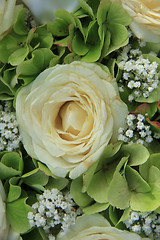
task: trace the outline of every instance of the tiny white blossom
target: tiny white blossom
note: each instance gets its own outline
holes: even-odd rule
[[[139,121],[137,123],[137,129],[141,129],[140,130],[144,129],[145,126],[143,122]]]
[[[152,136],[147,136],[145,140],[147,143],[151,143],[153,140]]]
[[[133,225],[131,228],[132,231],[137,233],[141,233],[141,229],[142,230],[140,225]]]
[[[120,127],[118,131],[118,133],[123,133],[124,132],[124,128]]]
[[[141,86],[141,82],[139,81],[135,82],[134,83],[134,88],[139,88]]]
[[[133,130],[128,129],[125,134],[126,134],[127,137],[132,138],[133,136]]]
[[[137,118],[139,121],[143,121],[145,118],[142,114],[138,114]]]
[[[139,139],[135,142],[138,144],[144,145],[144,140],[140,139]]]
[[[131,94],[128,96],[128,100],[131,102],[134,100],[134,96]]]
[[[127,86],[129,87],[127,88],[133,89],[134,87],[134,83],[135,83],[132,79],[131,81],[129,81]]]

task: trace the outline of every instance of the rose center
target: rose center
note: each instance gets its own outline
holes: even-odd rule
[[[60,111],[59,114],[62,120],[62,127],[64,131],[70,133],[74,135],[78,135],[81,130],[86,119],[87,115],[86,111],[79,106],[76,102],[67,102],[62,106]]]

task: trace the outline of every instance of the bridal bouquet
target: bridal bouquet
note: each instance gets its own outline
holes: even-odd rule
[[[11,0],[0,0],[0,240],[75,240],[88,239],[127,240],[156,240],[160,239],[160,0],[62,0],[25,0],[21,1]]]

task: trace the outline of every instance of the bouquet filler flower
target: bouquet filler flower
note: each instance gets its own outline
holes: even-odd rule
[[[128,0],[76,0],[72,1],[38,0],[0,0],[0,157],[0,240],[76,240],[80,239],[139,240],[160,240],[160,0]]]

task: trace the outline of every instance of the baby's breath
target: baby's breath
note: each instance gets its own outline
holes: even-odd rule
[[[29,222],[32,228],[33,227],[42,227],[49,237],[49,239],[54,239],[54,237],[52,234],[53,227],[60,226],[61,230],[65,233],[70,225],[74,224],[77,216],[81,214],[81,212],[80,208],[77,209],[75,204],[69,192],[65,194],[56,189],[51,189],[53,190],[45,190],[43,194],[39,196],[39,201],[32,205],[33,212],[29,212],[28,215]]]
[[[138,49],[132,49],[130,44],[126,46],[118,57],[119,67],[123,72],[121,80],[119,82],[119,89],[121,93],[124,85],[128,89],[130,93],[128,97],[129,102],[131,102],[136,99],[140,97],[148,98],[149,97],[151,92],[158,87],[159,79],[159,75],[157,69],[159,64],[155,61],[151,63],[149,59],[144,58],[142,54],[142,51]],[[143,45],[142,41],[141,44]]]
[[[136,115],[134,114],[130,114],[127,116],[126,123],[127,127],[124,129],[125,128],[120,128],[119,131],[118,140],[127,143],[131,144],[134,143],[139,144],[146,145],[152,142],[154,138],[156,139],[160,139],[160,134],[158,133],[154,133],[152,132],[150,127],[145,121],[145,116],[141,114]]]
[[[155,212],[144,212],[142,213],[134,211],[130,211],[129,217],[124,221],[125,224],[127,228],[131,231],[135,232],[139,234],[144,233],[147,237],[151,234],[153,235],[153,239],[155,240],[159,240],[160,238],[160,214],[159,214]]]
[[[6,150],[10,152],[19,148],[19,144],[21,140],[21,138],[19,135],[18,129],[18,125],[16,120],[16,116],[14,111],[12,111],[12,104],[9,100],[4,103],[4,107],[1,103],[0,108],[0,151]]]

